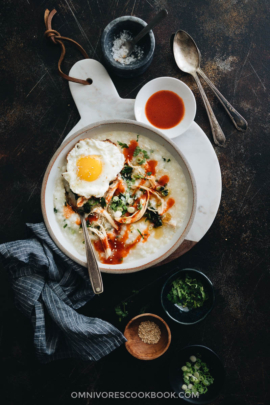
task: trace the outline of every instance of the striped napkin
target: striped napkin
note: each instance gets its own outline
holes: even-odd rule
[[[34,330],[34,343],[38,359],[44,363],[57,359],[73,357],[85,360],[97,361],[127,341],[120,331],[110,324],[100,319],[87,317],[76,312],[77,309],[81,307],[94,297],[90,283],[87,269],[75,263],[61,252],[51,239],[43,223],[26,225],[34,232],[35,238],[7,243],[0,245],[0,253],[3,257],[4,265],[9,274],[15,295],[15,305],[31,320]]]

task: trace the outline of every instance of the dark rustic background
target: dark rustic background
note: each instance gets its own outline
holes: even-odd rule
[[[152,65],[143,76],[130,80],[112,77],[121,97],[135,97],[142,85],[155,77],[170,76],[179,78],[189,85],[195,93],[198,105],[196,120],[212,140],[207,117],[193,79],[178,70],[171,55],[169,40],[171,33],[181,28],[189,32],[195,39],[202,53],[202,67],[227,98],[249,122],[249,129],[245,134],[237,132],[216,98],[206,89],[215,111],[228,140],[226,149],[215,148],[221,165],[223,181],[223,195],[218,215],[210,230],[200,243],[188,253],[169,265],[125,276],[104,275],[105,293],[83,308],[83,314],[104,318],[123,330],[126,321],[119,324],[113,308],[124,299],[128,299],[129,318],[139,313],[145,305],[148,311],[164,316],[172,330],[172,344],[167,354],[158,360],[149,363],[135,360],[122,347],[96,364],[73,360],[58,361],[47,365],[40,365],[34,356],[32,326],[14,306],[12,292],[5,272],[1,271],[1,341],[2,375],[1,404],[41,405],[74,403],[70,392],[79,391],[145,391],[164,392],[170,390],[167,379],[169,358],[180,348],[189,343],[203,344],[215,350],[222,358],[226,367],[227,380],[223,391],[215,405],[269,404],[269,292],[270,288],[269,265],[269,181],[270,131],[269,118],[269,47],[270,35],[269,2],[264,0],[105,0],[19,1],[3,0],[1,4],[1,74],[0,81],[1,175],[0,243],[27,237],[25,223],[42,221],[40,205],[40,188],[44,172],[52,155],[79,118],[67,84],[57,73],[58,48],[44,38],[44,9],[57,7],[58,13],[54,20],[54,27],[64,36],[70,36],[81,43],[91,57],[101,61],[100,37],[105,26],[113,19],[122,15],[135,15],[149,21],[161,7],[167,7],[169,15],[163,24],[155,29],[157,47]],[[202,323],[192,327],[181,327],[169,320],[162,311],[159,298],[162,283],[177,268],[192,267],[203,270],[213,281],[217,296],[216,306],[208,318]],[[64,67],[66,73],[81,55],[68,46],[68,54]],[[99,400],[80,400],[81,403],[97,404]],[[152,400],[140,400],[148,404]]]

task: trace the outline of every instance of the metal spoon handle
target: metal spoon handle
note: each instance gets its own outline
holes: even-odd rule
[[[198,86],[200,92],[207,112],[211,127],[214,140],[215,144],[219,146],[225,146],[226,139],[224,134],[218,122],[214,113],[200,81],[198,75],[194,72],[193,76]]]
[[[237,130],[242,131],[246,131],[248,127],[248,123],[247,122],[235,109],[220,92],[211,81],[199,67],[197,71],[206,82],[215,94],[222,104],[233,122]]]
[[[81,221],[84,234],[86,250],[88,269],[88,271],[92,287],[95,294],[100,294],[104,291],[102,278],[101,274],[95,255],[94,251],[89,234],[87,228],[86,222],[83,216],[80,216]]]
[[[134,45],[143,37],[153,28],[158,24],[166,17],[168,13],[166,9],[162,9],[150,22],[147,26],[143,28],[133,40],[131,40],[132,45]]]

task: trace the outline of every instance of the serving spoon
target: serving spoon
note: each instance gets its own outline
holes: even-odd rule
[[[162,9],[150,22],[147,26],[146,26],[131,40],[126,40],[122,45],[122,47],[126,47],[128,51],[125,57],[125,58],[129,56],[132,52],[134,48],[135,45],[152,29],[164,19],[168,14],[168,13],[166,9]]]
[[[200,90],[201,91],[202,86],[198,84],[199,79],[196,73],[200,74],[218,98],[227,112],[234,124],[238,131],[244,131],[247,129],[248,125],[247,121],[241,116],[227,100],[219,91],[212,82],[205,74],[200,67],[201,54],[195,42],[191,36],[183,30],[179,30],[176,34],[173,34],[171,38],[171,42],[175,59],[178,66],[184,72],[192,74],[197,83]],[[205,104],[205,99],[208,100],[203,90],[204,96],[202,93],[203,100]],[[206,107],[207,113],[212,111],[210,110]],[[195,74],[198,80],[198,82],[194,75]],[[209,116],[210,123],[211,125],[211,120]]]
[[[87,264],[88,272],[92,287],[95,294],[100,294],[104,291],[102,278],[101,274],[96,258],[89,234],[87,228],[84,212],[82,208],[77,207],[77,202],[74,194],[70,188],[68,183],[64,178],[64,183],[65,191],[67,202],[78,215],[79,215],[81,222],[84,235],[86,250]]]

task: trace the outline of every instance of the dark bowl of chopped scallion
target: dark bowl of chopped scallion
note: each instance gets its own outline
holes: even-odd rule
[[[202,272],[194,269],[187,268],[179,271],[174,274],[167,280],[163,286],[161,294],[161,302],[164,310],[170,318],[179,323],[185,325],[193,325],[203,320],[211,311],[213,309],[215,298],[213,285],[209,278]]]
[[[200,405],[205,405],[214,401],[220,393],[224,384],[225,378],[225,368],[220,358],[214,351],[207,347],[200,345],[191,345],[183,348],[174,354],[169,367],[169,380],[172,388],[179,397],[189,403]]]

